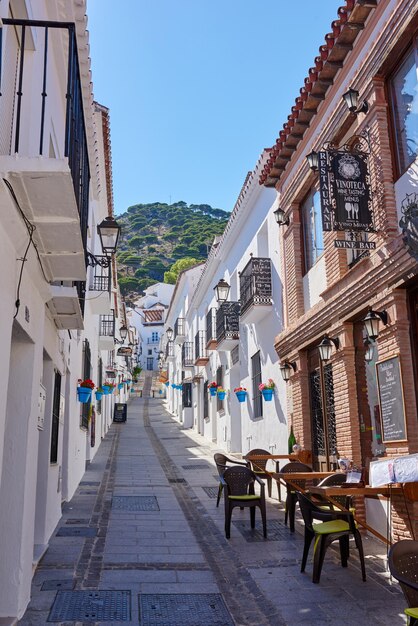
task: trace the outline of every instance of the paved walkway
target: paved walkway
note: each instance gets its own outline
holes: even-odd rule
[[[391,584],[385,569],[385,548],[370,539],[364,538],[368,582],[362,583],[358,559],[353,548],[349,568],[340,568],[337,551],[328,549],[320,584],[311,583],[311,561],[305,574],[299,572],[303,543],[301,522],[293,536],[284,525],[283,507],[273,500],[268,503],[268,541],[262,538],[258,511],[256,533],[249,530],[249,511],[234,509],[230,540],[225,540],[223,507],[216,508],[217,476],[212,454],[218,449],[195,433],[183,431],[164,409],[160,400],[144,398],[130,401],[127,423],[113,425],[84,476],[74,497],[64,508],[62,517],[34,577],[31,603],[20,625],[77,624],[160,626],[337,626],[405,625],[403,614],[404,600],[396,583]]]

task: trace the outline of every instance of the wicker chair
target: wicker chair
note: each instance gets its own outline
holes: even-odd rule
[[[405,612],[408,616],[410,626],[418,626],[418,541],[410,540],[401,540],[393,545],[390,549],[388,559],[389,568],[392,576],[399,582],[406,600],[409,608],[405,609]]]
[[[255,511],[256,507],[260,508],[263,527],[263,537],[267,538],[265,495],[265,485],[252,470],[245,467],[234,466],[225,470],[220,479],[223,485],[224,491],[225,515],[225,530],[226,538],[230,539],[230,530],[233,507],[250,508],[250,516],[251,528],[255,529]],[[255,495],[254,485],[256,481],[260,486],[260,495]]]
[[[301,568],[301,572],[304,572],[311,543],[314,539],[314,561],[312,582],[319,583],[324,559],[327,548],[332,542],[339,540],[340,545],[341,563],[343,567],[347,567],[349,554],[349,536],[353,535],[359,554],[363,581],[366,581],[365,564],[361,536],[356,526],[352,513],[348,512],[326,511],[322,508],[317,506],[307,495],[298,492],[297,495],[305,525],[304,547]],[[320,523],[313,522],[318,519]]]
[[[219,476],[221,478],[224,472],[227,468],[229,463],[232,467],[232,465],[238,465],[248,467],[250,467],[250,463],[246,461],[240,461],[233,459],[229,458],[223,454],[219,453],[214,453],[214,459]],[[216,505],[218,508],[223,488],[223,485],[220,479],[219,483]]]
[[[285,522],[286,526],[289,518],[289,527],[291,532],[295,532],[295,513],[297,497],[294,487],[287,484],[287,491],[285,507]],[[312,468],[309,466],[297,461],[293,461],[288,463],[281,468],[281,473],[312,472]],[[305,479],[295,479],[294,483],[304,489],[305,489],[306,481]]]
[[[267,482],[268,490],[268,494],[271,499],[272,493],[272,477],[266,471],[267,460],[259,460],[251,462],[252,471],[260,478],[264,478]],[[271,453],[266,450],[262,449],[252,449],[247,453],[246,458],[255,455],[268,455]]]

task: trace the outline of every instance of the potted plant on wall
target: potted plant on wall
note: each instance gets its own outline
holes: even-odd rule
[[[103,388],[99,386],[99,387],[96,388],[95,393],[95,397],[97,401],[99,401],[101,400],[104,393],[104,392]]]
[[[238,387],[234,389],[234,391],[239,402],[241,403],[245,402],[245,401],[247,397],[247,389],[243,387]]]
[[[79,379],[78,382],[77,393],[79,402],[84,403],[89,403],[91,398],[92,392],[95,386],[95,384],[91,379],[87,379],[83,380]]]
[[[116,385],[113,381],[108,380],[104,383],[103,387],[105,395],[108,395],[112,393]]]
[[[208,389],[211,396],[214,397],[215,397],[217,393],[217,389],[218,385],[217,383],[213,381],[208,385]]]
[[[268,379],[267,383],[262,383],[259,385],[259,389],[262,393],[264,401],[272,401],[275,385],[274,381],[270,378],[271,379]]]
[[[226,395],[226,389],[225,389],[219,385],[217,388],[217,395],[219,399],[220,400],[224,400]]]

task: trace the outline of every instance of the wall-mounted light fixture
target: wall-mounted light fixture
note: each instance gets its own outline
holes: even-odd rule
[[[121,230],[121,228],[113,217],[106,217],[97,227],[97,231],[99,235],[104,255],[110,255],[116,252],[118,242]]]
[[[318,347],[320,358],[323,363],[329,361],[331,357],[332,351],[332,344],[338,350],[340,346],[340,342],[338,337],[334,338],[330,337],[326,334],[323,338],[321,342]]]
[[[369,107],[367,101],[365,100],[359,105],[359,91],[349,88],[347,92],[342,95],[343,99],[349,110],[356,115],[360,113],[366,113]]]
[[[275,218],[278,225],[280,226],[287,225],[287,227],[290,223],[289,217],[286,217],[285,211],[283,209],[279,208],[278,208],[274,213]]]
[[[172,328],[170,326],[168,329],[167,327],[166,333],[168,341],[171,341],[173,337],[173,332],[174,332]]]
[[[281,363],[280,368],[281,373],[283,380],[287,382],[290,378],[293,373],[297,371],[297,366],[296,362],[291,362],[287,360],[286,360]]]
[[[309,168],[313,171],[317,171],[319,166],[319,162],[318,153],[315,151],[311,151],[310,153],[306,155],[306,158],[308,162]]]
[[[223,303],[227,301],[228,299],[230,288],[230,286],[223,278],[219,280],[218,284],[214,287],[216,299],[218,303]]]
[[[380,311],[382,312],[372,310],[370,307],[366,316],[363,321],[369,338],[373,341],[375,341],[379,334],[380,320],[384,325],[388,325],[388,316],[386,310]]]
[[[364,358],[367,363],[369,363],[373,361],[374,357],[374,343],[370,341],[370,340],[366,338],[364,342],[365,352],[365,354]]]

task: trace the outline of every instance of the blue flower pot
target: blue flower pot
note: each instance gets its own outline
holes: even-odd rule
[[[174,390],[176,387],[176,385],[172,383],[171,386]]]
[[[227,392],[223,391],[217,393],[219,400],[221,400],[221,401],[225,399],[226,393]]]
[[[263,389],[262,391],[263,399],[266,401],[271,401],[273,397],[274,390],[272,389]]]
[[[238,391],[237,393],[236,391],[236,396],[239,402],[242,403],[246,401],[247,393],[246,391]]]
[[[118,390],[122,390],[124,385],[123,383],[119,383],[118,386]]]
[[[211,396],[214,397],[217,395],[217,389],[214,387],[210,387],[209,390]]]
[[[104,393],[105,392],[100,392],[96,391],[95,394],[96,401],[100,401],[101,400]]]
[[[165,382],[164,384],[167,388],[169,386],[169,382]]]
[[[104,385],[102,386],[104,395],[109,395],[110,393],[110,387],[106,385]]]
[[[91,398],[92,393],[92,389],[87,387],[78,387],[77,390],[78,398],[79,402],[84,403],[89,403]]]

